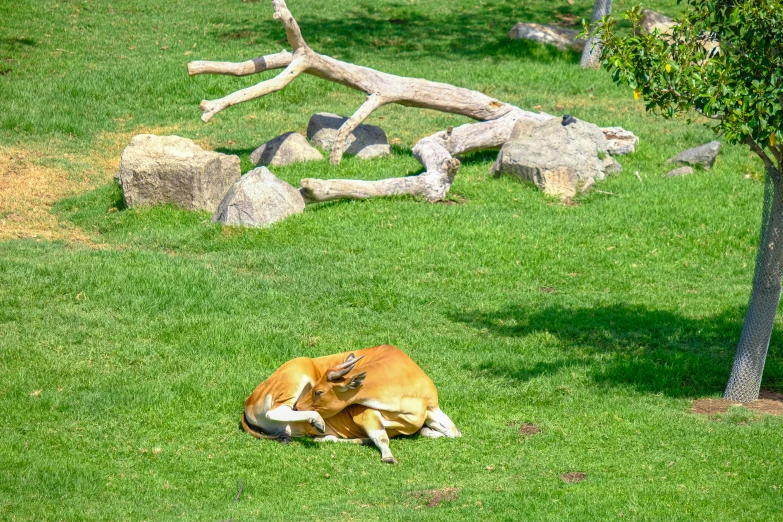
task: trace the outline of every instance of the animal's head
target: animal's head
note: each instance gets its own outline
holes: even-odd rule
[[[328,369],[314,385],[312,389],[296,404],[299,411],[312,410],[319,412],[323,417],[332,416],[351,404],[350,400],[354,397],[357,391],[362,385],[366,376],[366,372],[357,373],[353,371],[357,362],[364,356],[357,357],[352,353],[347,356],[344,362]]]

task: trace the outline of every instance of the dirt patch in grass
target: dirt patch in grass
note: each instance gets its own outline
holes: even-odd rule
[[[531,436],[536,434],[540,432],[540,428],[536,425],[531,423],[523,423],[519,428],[519,433],[524,436]]]
[[[88,238],[73,226],[59,221],[51,211],[53,204],[60,199],[73,195],[91,186],[89,176],[74,176],[61,169],[42,166],[40,162],[47,156],[43,153],[30,151],[19,148],[2,148],[0,152],[0,239],[34,238],[39,239],[67,239],[79,242],[87,242]]]
[[[585,480],[586,474],[582,472],[569,472],[561,474],[560,478],[563,482],[570,483],[577,483]]]
[[[728,411],[733,402],[725,399],[697,399],[692,403],[691,413],[705,415],[710,415],[724,413]]]
[[[726,413],[731,406],[743,407],[761,413],[780,416],[783,415],[783,394],[766,390],[761,390],[759,399],[750,403],[736,403],[732,401],[724,399],[698,399],[694,401],[691,409],[691,413],[705,415],[712,415]]]
[[[460,489],[458,488],[439,488],[441,489],[423,490],[415,491],[411,494],[416,498],[426,500],[425,506],[431,508],[436,507],[442,503],[456,500]]]
[[[121,153],[134,135],[146,133],[157,134],[171,134],[176,129],[171,128],[139,128],[124,133],[103,133],[98,136],[96,145],[84,154],[71,154],[60,152],[56,146],[43,150],[27,149],[21,146],[0,148],[0,240],[27,238],[43,240],[67,240],[86,244],[92,242],[83,232],[71,224],[60,220],[50,211],[57,201],[92,189],[99,185],[109,182],[119,170]],[[86,166],[72,171],[53,166],[63,161]],[[210,148],[207,143],[197,143],[206,149]]]

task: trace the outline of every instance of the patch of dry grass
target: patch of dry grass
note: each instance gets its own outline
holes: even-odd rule
[[[85,242],[89,239],[75,227],[58,219],[51,211],[53,205],[59,200],[87,189],[93,185],[92,176],[75,176],[62,169],[42,165],[47,153],[14,147],[0,149],[0,239],[32,238],[49,240],[58,239],[66,239],[79,242]]]
[[[53,205],[60,200],[94,188],[101,184],[109,182],[119,169],[121,153],[134,135],[146,133],[162,135],[175,133],[175,127],[165,127],[143,128],[117,133],[102,133],[98,136],[96,146],[86,155],[77,155],[60,152],[56,146],[43,150],[30,149],[20,146],[0,148],[0,240],[14,239],[63,240],[89,244],[91,239],[75,226],[59,219],[52,211]],[[51,160],[65,160],[77,165],[85,165],[85,169],[75,172],[50,165],[59,162]],[[211,148],[205,143],[198,143],[205,148]]]

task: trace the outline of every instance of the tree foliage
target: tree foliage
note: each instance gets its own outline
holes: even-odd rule
[[[695,111],[719,122],[713,128],[730,142],[745,142],[764,160],[767,167],[780,172],[783,153],[783,67],[783,0],[688,0],[684,12],[670,32],[664,35],[655,30],[651,34],[640,30],[641,8],[637,7],[625,13],[625,17],[634,25],[634,35],[624,36],[617,31],[617,21],[607,16],[597,23],[595,30],[604,41],[603,64],[612,74],[615,81],[633,87],[635,97],[645,99],[647,109],[670,117]],[[777,169],[772,162],[773,158],[777,160]]]

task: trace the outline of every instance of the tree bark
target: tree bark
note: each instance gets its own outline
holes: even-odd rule
[[[724,398],[738,402],[750,402],[758,399],[764,367],[781,293],[781,281],[783,277],[783,184],[779,170],[768,165],[763,216],[752,291],[730,378],[724,393]]]
[[[600,65],[603,46],[602,40],[598,37],[594,35],[594,31],[591,29],[589,38],[585,46],[581,57],[580,66],[583,68],[589,68],[598,69]],[[591,25],[611,13],[612,0],[595,0],[591,18]]]

